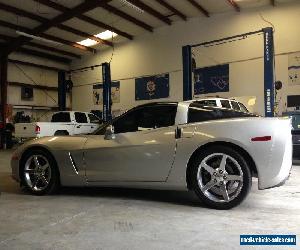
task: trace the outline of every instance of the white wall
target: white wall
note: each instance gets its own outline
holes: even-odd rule
[[[46,91],[33,88],[34,95],[33,99],[29,101],[25,101],[21,99],[21,87],[17,86],[8,86],[8,104],[14,106],[13,113],[14,114],[19,111],[25,111],[25,114],[31,116],[33,120],[43,121],[48,120],[53,112],[45,110],[32,110],[29,108],[17,108],[17,106],[22,105],[40,106],[51,107],[58,107],[57,95],[57,91]],[[57,87],[58,77],[57,72],[46,69],[43,69],[31,66],[21,65],[12,63],[8,63],[8,73],[7,78],[8,82],[18,82],[30,84],[34,85],[35,84],[46,86]],[[37,57],[27,56],[23,54],[14,53],[8,56],[12,59],[29,62],[41,65],[56,67],[64,69],[69,69],[67,65],[54,62],[50,60],[42,59]],[[68,104],[70,107],[69,99]]]
[[[299,23],[300,1],[294,3],[282,5],[275,7],[269,6],[255,10],[243,11],[239,13],[226,13],[213,15],[209,18],[204,17],[194,18],[185,22],[181,21],[175,23],[171,26],[165,26],[155,29],[154,33],[147,33],[128,42],[116,46],[111,64],[112,76],[113,80],[121,79],[121,104],[113,104],[113,110],[121,109],[123,110],[142,103],[144,101],[135,101],[135,85],[134,78],[139,76],[170,72],[170,97],[164,100],[182,100],[182,45],[193,44],[256,30],[269,26],[259,15],[261,13],[265,19],[273,23],[275,27],[275,53],[280,54],[300,51],[300,29]],[[257,112],[264,114],[263,85],[263,58],[252,59],[263,56],[263,38],[256,36],[245,40],[221,46],[197,51],[198,55],[197,60],[198,66],[207,66],[230,61],[230,84],[230,93],[219,94],[222,96],[257,96]],[[72,75],[75,86],[73,90],[73,109],[80,110],[102,109],[102,106],[94,106],[92,94],[92,84],[101,81],[101,68],[90,71]],[[288,55],[277,55],[276,60],[276,78],[285,84],[281,93],[283,101],[280,103],[281,109],[285,109],[286,95],[300,93],[300,86],[292,87],[288,85]],[[102,63],[110,60],[112,52],[109,48],[93,56],[89,56],[73,62],[72,68],[75,68]],[[244,60],[242,63],[234,61]]]

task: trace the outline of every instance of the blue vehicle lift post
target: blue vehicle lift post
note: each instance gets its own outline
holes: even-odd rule
[[[191,48],[196,47],[208,45],[217,45],[226,41],[231,41],[235,39],[244,38],[250,35],[258,34],[259,33],[263,33],[264,37],[264,91],[265,113],[266,117],[274,117],[274,106],[275,102],[274,87],[274,47],[273,32],[273,28],[268,27],[260,30],[237,35],[201,43],[193,45],[187,45],[182,47],[183,74],[183,100],[191,100],[193,95],[192,69],[192,55]]]
[[[58,105],[59,111],[65,111],[66,109],[67,88],[66,83],[65,75],[65,71],[62,71],[62,70],[58,72]]]
[[[111,108],[112,104],[111,95],[111,79],[110,64],[108,63],[103,63],[102,66],[102,70],[103,88],[103,120],[106,122],[111,120],[112,118],[112,112]]]
[[[269,27],[263,29],[262,30],[264,34],[264,96],[265,112],[265,116],[268,117],[273,117],[274,115],[275,96],[274,89],[274,45],[273,32],[273,28]]]

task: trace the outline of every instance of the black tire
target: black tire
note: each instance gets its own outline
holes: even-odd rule
[[[57,136],[68,136],[69,135],[68,131],[63,130],[59,130],[55,132],[54,135]]]
[[[249,166],[243,156],[237,151],[229,147],[225,146],[219,146],[218,145],[207,148],[198,154],[194,159],[191,166],[189,175],[191,187],[202,202],[207,206],[211,208],[224,210],[226,209],[230,209],[238,205],[245,199],[249,192],[251,188],[252,184],[252,179],[250,170]],[[236,198],[234,192],[232,196],[232,200],[226,201],[225,198],[222,202],[213,200],[214,199],[218,200],[218,194],[208,190],[203,192],[200,187],[197,176],[198,172],[203,170],[199,170],[201,162],[209,157],[214,154],[218,154],[218,153],[227,155],[231,157],[238,163],[240,167],[239,171],[242,171],[242,177],[240,176],[242,182],[238,181],[229,182],[225,182],[219,185],[224,185],[225,189],[229,185],[242,185],[239,192],[236,193]],[[234,164],[230,157],[230,161],[225,164],[226,168],[231,167],[230,164]],[[216,176],[208,174],[211,181],[215,181]],[[221,188],[218,184],[212,188]],[[214,172],[220,173],[214,170],[212,174],[217,174]],[[204,175],[208,173],[204,171]],[[209,197],[207,196],[212,196],[213,198]],[[217,167],[212,167],[214,169]]]
[[[53,156],[48,152],[44,150],[40,149],[33,149],[26,153],[22,158],[21,164],[20,168],[21,178],[22,183],[26,190],[35,195],[47,195],[52,194],[56,192],[60,186],[60,181],[58,168],[55,160]],[[37,155],[43,157],[48,160],[49,167],[51,171],[51,176],[49,181],[45,189],[41,190],[35,190],[30,186],[26,180],[25,172],[26,162],[35,155]]]

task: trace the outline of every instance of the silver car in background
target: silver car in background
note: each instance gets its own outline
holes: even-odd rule
[[[292,149],[291,124],[289,119],[256,117],[252,114],[221,108],[207,107],[196,101],[186,102],[172,102],[152,103],[139,106],[130,110],[101,127],[93,135],[47,137],[33,140],[21,145],[13,154],[11,163],[12,167],[12,176],[34,194],[40,195],[52,193],[60,186],[99,186],[145,188],[181,190],[193,190],[204,204],[210,207],[218,209],[229,209],[241,203],[247,195],[251,187],[253,176],[258,178],[258,189],[266,189],[282,185],[288,177],[292,166]]]

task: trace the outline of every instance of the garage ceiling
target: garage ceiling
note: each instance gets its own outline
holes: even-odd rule
[[[277,6],[275,5],[287,2],[291,2],[294,0],[172,0],[54,0],[28,0],[24,1],[14,0],[0,0],[0,37],[2,44],[2,48],[8,53],[15,51],[42,57],[66,63],[69,63],[71,59],[78,58],[82,55],[89,53],[94,53],[98,50],[126,40],[131,40],[142,33],[149,32],[155,32],[155,28],[165,25],[170,25],[177,21],[185,21],[189,18],[193,17],[202,16],[208,18],[217,13],[240,11],[251,8],[255,8],[270,5]],[[118,34],[113,40],[102,40],[94,35],[107,30],[111,30]],[[89,38],[98,42],[95,46],[89,47],[80,45],[76,43],[83,40]],[[34,39],[27,36],[34,35]]]

